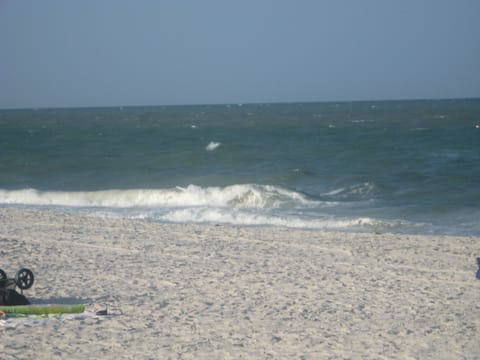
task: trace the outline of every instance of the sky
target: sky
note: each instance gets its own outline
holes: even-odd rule
[[[56,0],[0,0],[0,108],[19,108],[199,104],[418,99],[480,97],[480,0],[319,0],[87,0],[78,1]]]

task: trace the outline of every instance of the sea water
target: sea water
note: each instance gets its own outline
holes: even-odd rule
[[[0,110],[0,206],[54,209],[97,216],[113,216],[165,222],[227,224],[247,226],[270,225],[309,229],[403,233],[480,235],[480,130],[474,126],[480,122],[480,99],[457,100],[211,105],[64,109]]]

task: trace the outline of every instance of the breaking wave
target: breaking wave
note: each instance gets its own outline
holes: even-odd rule
[[[143,189],[84,191],[42,191],[34,189],[8,190],[0,190],[0,205],[7,206],[60,207],[64,210],[93,216],[120,217],[164,222],[185,223],[214,223],[251,226],[263,225],[270,226],[283,226],[292,228],[363,231],[397,229],[409,224],[399,220],[383,220],[367,216],[340,216],[335,214],[342,204],[334,201],[323,201],[300,192],[273,185],[239,184],[223,187],[202,187],[194,185],[162,189]],[[362,193],[371,187],[364,183],[360,188],[346,189],[338,189],[328,194],[329,196]]]
[[[318,205],[318,202],[311,200],[304,194],[279,187],[266,185],[235,185],[223,187],[200,187],[192,184],[186,187],[178,187],[167,189],[140,189],[118,190],[84,191],[41,191],[34,189],[10,190],[0,190],[0,203],[4,204],[61,206],[78,207],[109,207],[113,208],[179,206],[208,206],[242,208],[255,208],[259,209],[297,206]]]

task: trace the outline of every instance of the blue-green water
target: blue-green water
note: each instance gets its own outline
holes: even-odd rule
[[[480,234],[480,130],[474,126],[480,122],[480,99],[464,100],[269,104],[72,109],[0,110],[0,206],[44,207],[103,216],[142,218],[165,222],[200,222],[248,225],[275,225],[332,230],[454,234]]]

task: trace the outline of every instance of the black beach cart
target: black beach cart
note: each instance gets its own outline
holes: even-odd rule
[[[0,268],[0,304],[5,305],[25,305],[29,304],[28,300],[23,296],[23,291],[32,287],[34,280],[34,276],[32,271],[26,268],[21,268],[23,269],[18,270],[14,278],[8,278],[7,273]],[[19,295],[16,291],[17,286],[21,292]]]

